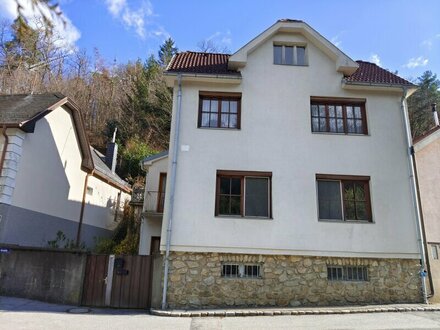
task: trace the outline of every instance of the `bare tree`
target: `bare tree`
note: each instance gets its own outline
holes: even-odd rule
[[[225,54],[230,53],[230,51],[226,46],[222,46],[218,44],[211,39],[206,39],[198,42],[197,45],[198,50],[202,52],[213,53],[221,53]]]

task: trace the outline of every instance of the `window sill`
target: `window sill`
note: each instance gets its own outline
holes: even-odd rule
[[[318,219],[319,222],[334,223],[339,223],[356,224],[375,224],[375,222],[374,221],[364,220],[342,220],[324,219]]]
[[[215,218],[226,219],[233,219],[250,220],[273,220],[273,218],[271,217],[255,217],[245,216],[247,217],[242,216],[224,215],[215,215]]]
[[[235,131],[239,131],[242,129],[240,128],[223,128],[219,127],[221,128],[215,127],[197,127],[198,129],[213,130],[220,130]]]
[[[308,64],[286,64],[278,63],[274,63],[272,64],[282,66],[297,67],[307,67],[310,65]]]
[[[363,136],[367,137],[368,136],[372,136],[369,134],[351,133],[345,133],[321,132],[315,132],[313,131],[310,133],[320,135],[327,135],[344,136]]]

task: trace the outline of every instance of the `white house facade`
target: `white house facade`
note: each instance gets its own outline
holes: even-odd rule
[[[352,60],[303,21],[280,20],[232,55],[185,52],[176,55],[166,69],[167,81],[174,89],[173,116],[164,212],[161,221],[161,252],[169,255],[165,269],[166,287],[164,301],[169,307],[196,307],[277,305],[286,306],[362,303],[414,302],[422,300],[417,218],[412,199],[404,114],[405,98],[416,89],[414,85],[371,63]],[[146,178],[153,172],[153,163]]]
[[[59,242],[60,248],[69,241],[83,243],[88,247],[94,246],[96,238],[110,236],[117,223],[125,201],[130,198],[130,187],[106,166],[103,160],[103,155],[89,146],[79,111],[71,100],[59,94],[43,94],[41,95],[16,95],[0,96],[0,121],[3,128],[1,138],[2,159],[0,189],[0,243],[43,247],[57,238],[57,232],[62,232],[67,239]]]

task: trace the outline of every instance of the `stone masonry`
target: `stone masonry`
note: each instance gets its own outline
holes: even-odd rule
[[[421,284],[419,274],[420,267],[419,260],[411,259],[387,259],[349,258],[267,255],[172,252],[170,256],[170,266],[168,296],[169,308],[201,308],[234,307],[277,306],[281,307],[346,305],[363,304],[413,303],[422,303]],[[368,281],[361,282],[339,281],[328,281],[327,276],[327,265],[356,266],[368,266]],[[242,278],[221,278],[222,263],[261,264],[261,278],[256,279]]]

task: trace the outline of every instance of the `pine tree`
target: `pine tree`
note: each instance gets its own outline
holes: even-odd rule
[[[158,51],[159,62],[162,67],[166,67],[169,63],[174,55],[178,52],[178,49],[175,45],[174,41],[170,38],[168,38],[160,47],[159,53]]]
[[[416,137],[422,134],[434,126],[434,122],[432,118],[431,108],[433,103],[439,104],[440,100],[440,81],[435,74],[430,71],[425,71],[417,80],[419,88],[414,94],[409,97],[408,102],[408,106],[411,125],[412,133],[413,137]]]

